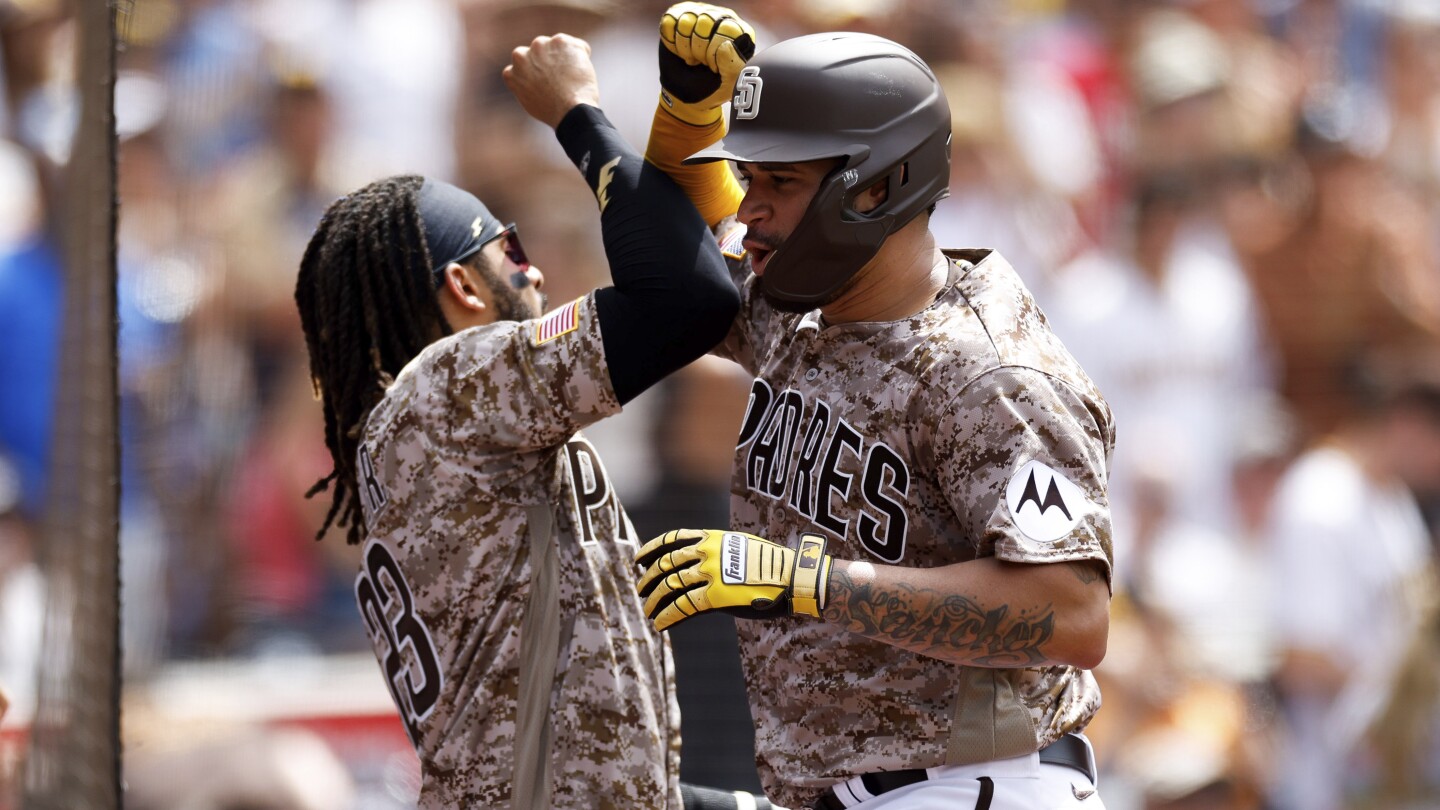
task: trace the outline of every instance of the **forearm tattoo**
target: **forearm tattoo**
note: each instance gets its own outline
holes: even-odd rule
[[[1049,661],[1043,650],[1055,632],[1055,613],[1051,604],[1036,611],[1012,616],[1012,607],[1004,604],[987,610],[970,598],[907,585],[885,590],[877,589],[869,576],[852,576],[850,571],[837,569],[832,572],[825,618],[853,632],[940,658],[953,659],[957,650],[972,664],[989,667],[1024,667],[1044,665]]]

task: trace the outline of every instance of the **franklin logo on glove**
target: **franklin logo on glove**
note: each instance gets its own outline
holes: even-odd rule
[[[655,538],[643,546],[635,560],[644,570],[637,585],[646,614],[660,631],[699,613],[716,610],[746,619],[764,619],[800,616],[819,618],[824,607],[832,560],[825,552],[826,540],[817,534],[803,534],[796,550],[751,534],[721,530],[678,529]]]
[[[746,542],[743,536],[732,533],[727,533],[724,540],[722,572],[722,580],[728,584],[740,584],[744,582],[745,559]]]

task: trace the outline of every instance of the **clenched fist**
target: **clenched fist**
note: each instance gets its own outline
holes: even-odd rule
[[[659,58],[662,106],[685,123],[701,126],[712,124],[719,119],[723,104],[730,101],[737,76],[756,49],[755,30],[730,8],[697,2],[682,2],[671,6],[661,18]]]
[[[501,71],[504,80],[528,114],[553,128],[559,124],[569,110],[582,103],[599,107],[598,81],[590,57],[591,49],[586,41],[560,32],[553,36],[541,36],[534,39],[529,46],[519,46],[512,51],[512,62]]]

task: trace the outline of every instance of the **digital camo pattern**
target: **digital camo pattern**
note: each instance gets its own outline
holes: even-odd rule
[[[732,528],[793,545],[803,531],[823,531],[837,558],[933,568],[989,555],[1025,563],[1112,559],[1105,475],[1113,441],[1111,414],[1101,395],[1056,337],[1017,275],[996,252],[953,251],[949,285],[930,308],[904,321],[821,326],[815,313],[803,316],[776,313],[761,297],[747,262],[731,264],[744,297],[742,313],[720,351],[757,375],[739,440],[732,489]],[[859,773],[973,762],[1028,753],[1086,725],[1099,706],[1100,694],[1091,673],[1065,667],[1002,670],[953,665],[802,618],[738,623],[757,734],[757,753],[767,794],[786,807],[806,806],[826,786]],[[1013,516],[1005,494],[1014,478],[1022,523],[1041,537],[1029,536]],[[1067,531],[1055,538],[1035,529],[1041,511]],[[1069,503],[1057,503],[1052,487],[1073,493]],[[1075,486],[1059,486],[1047,470],[1056,471]],[[1011,717],[1009,742],[999,718]]]
[[[678,807],[679,720],[667,642],[650,628],[635,593],[635,536],[595,452],[577,429],[619,409],[605,363],[592,296],[580,301],[578,329],[536,346],[535,322],[498,324],[467,330],[431,346],[402,371],[366,424],[360,460],[369,539],[357,590],[383,672],[397,673],[388,679],[423,764],[422,808],[510,808],[523,621],[530,594],[529,506],[548,505],[554,512],[559,565],[559,659],[549,706],[552,808]],[[426,647],[432,648],[443,687],[425,687]],[[368,562],[390,555],[403,581]],[[366,584],[390,598],[366,600]],[[413,602],[406,617],[405,591]]]

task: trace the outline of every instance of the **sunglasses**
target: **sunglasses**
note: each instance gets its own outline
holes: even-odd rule
[[[518,289],[522,289],[530,285],[530,279],[526,271],[531,266],[518,234],[518,227],[513,223],[509,223],[496,239],[505,239],[504,250],[506,257],[519,269],[511,275],[511,284]]]
[[[509,275],[509,280],[512,286],[518,290],[523,289],[531,285],[531,278],[526,271],[530,268],[530,263],[518,235],[518,228],[513,222],[504,227],[501,233],[481,245],[481,250],[495,240],[504,239],[504,253],[507,259],[516,266],[516,270]],[[443,267],[435,269],[437,287],[443,285]]]

